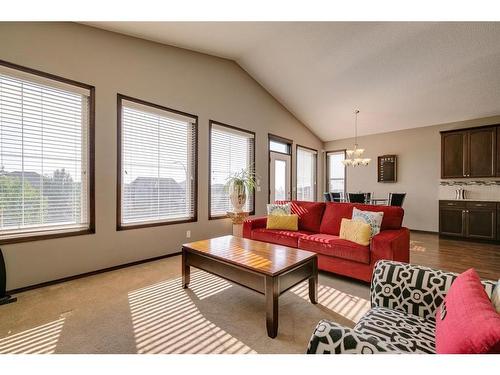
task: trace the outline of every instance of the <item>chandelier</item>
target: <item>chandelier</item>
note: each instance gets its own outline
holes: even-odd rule
[[[367,166],[371,160],[370,158],[361,158],[365,150],[361,148],[358,148],[357,139],[357,118],[360,111],[356,109],[354,112],[355,114],[355,136],[354,149],[346,150],[347,158],[341,162],[346,166],[354,166],[352,167],[361,166]]]

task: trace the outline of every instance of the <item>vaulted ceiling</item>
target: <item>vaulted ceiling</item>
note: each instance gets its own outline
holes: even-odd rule
[[[353,137],[354,109],[359,108],[359,135],[366,135],[500,114],[500,23],[375,22],[92,22],[88,25],[234,60],[300,120],[324,141]]]

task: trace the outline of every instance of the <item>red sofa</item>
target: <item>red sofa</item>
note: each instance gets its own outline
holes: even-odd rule
[[[311,251],[318,254],[319,269],[355,278],[363,281],[370,282],[374,265],[379,260],[384,259],[405,262],[409,262],[409,230],[402,226],[404,211],[401,207],[368,205],[349,203],[292,201],[292,212],[299,216],[299,231],[275,230],[266,229],[267,218],[263,217],[247,219],[243,225],[243,237],[259,241],[268,242]],[[341,218],[352,218],[353,207],[367,211],[384,212],[380,233],[373,237],[369,246],[364,246],[339,238]]]

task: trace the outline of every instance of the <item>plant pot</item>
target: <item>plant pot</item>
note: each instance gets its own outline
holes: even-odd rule
[[[232,204],[235,213],[236,212],[242,212],[242,209],[246,202],[246,197],[247,199],[245,185],[241,182],[233,181],[230,186],[230,200]]]

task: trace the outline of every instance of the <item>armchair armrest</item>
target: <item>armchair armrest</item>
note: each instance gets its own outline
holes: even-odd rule
[[[373,273],[370,292],[371,296],[371,307],[383,307],[401,311],[424,318],[434,320],[436,310],[441,304],[449,288],[457,275],[456,273],[447,272],[426,267],[391,261],[382,260],[376,263]],[[491,298],[492,293],[495,283],[485,279],[482,283],[489,298]]]
[[[251,239],[251,233],[253,229],[260,228],[265,228],[267,223],[267,217],[256,217],[252,218],[249,218],[244,221],[243,226],[243,237]]]
[[[308,345],[307,354],[379,354],[383,353],[388,354],[400,354],[402,352],[391,344],[374,336],[363,334],[352,329],[337,324],[327,320],[321,320],[316,327]]]
[[[410,244],[410,233],[408,228],[402,227],[403,228],[392,230],[384,230],[372,238],[370,247],[372,264],[383,259],[404,262],[409,262]]]

